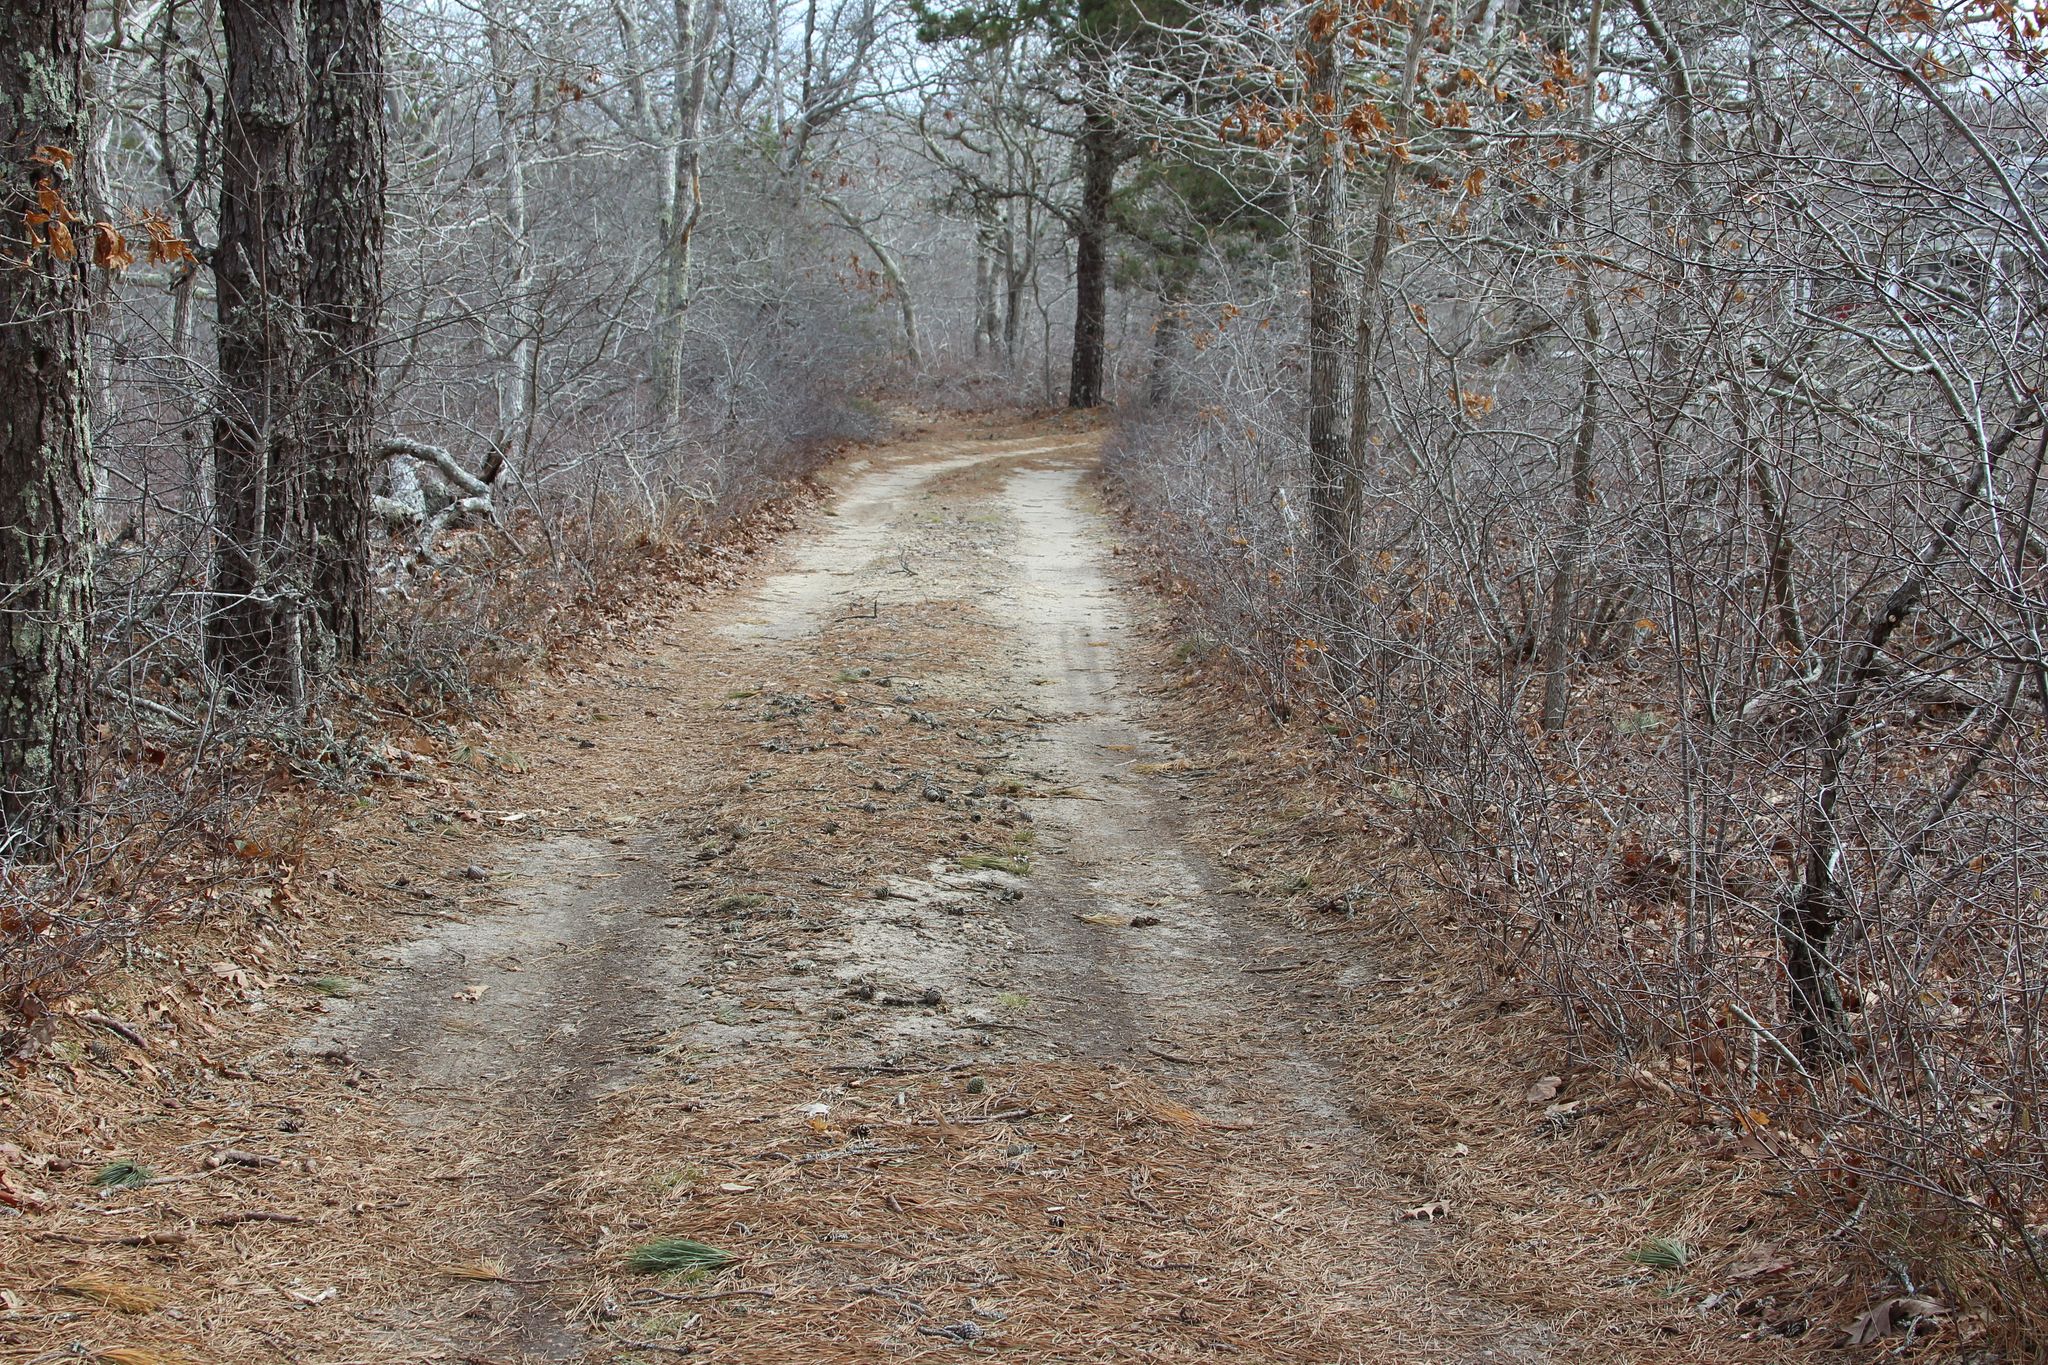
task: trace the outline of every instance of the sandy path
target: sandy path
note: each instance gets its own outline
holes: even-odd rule
[[[389,954],[382,975],[307,1045],[364,1063],[395,1114],[467,1171],[466,1225],[508,1278],[455,1302],[428,1294],[376,1328],[425,1360],[874,1359],[1000,1349],[1020,1360],[1546,1360],[1565,1353],[1552,1329],[1465,1297],[1430,1271],[1434,1230],[1394,1217],[1402,1194],[1377,1169],[1359,1096],[1304,1038],[1328,991],[1323,949],[1250,904],[1186,836],[1191,791],[1175,781],[1176,753],[1130,702],[1132,609],[1107,575],[1108,531],[1087,484],[1092,438],[1027,430],[918,441],[850,466],[828,516],[784,549],[759,585],[704,612],[679,613],[603,676],[530,718],[542,756],[531,795],[553,832],[492,843],[478,872],[495,897],[488,912],[449,920]],[[685,1232],[747,1256],[707,1292],[618,1276],[619,1252],[652,1232]]]

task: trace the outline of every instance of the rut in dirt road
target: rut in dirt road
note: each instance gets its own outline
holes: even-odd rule
[[[1133,608],[1108,573],[1108,530],[1090,488],[1093,436],[1030,429],[995,439],[952,436],[881,452],[846,468],[829,516],[785,548],[757,588],[672,620],[605,676],[544,703],[532,800],[554,832],[497,844],[485,869],[492,899],[392,953],[385,977],[311,1046],[365,1063],[422,1156],[467,1171],[464,1230],[504,1276],[464,1296],[428,1293],[385,1314],[376,1339],[446,1360],[866,1360],[995,1346],[1018,1360],[1550,1360],[1566,1343],[1431,1269],[1440,1234],[1387,1218],[1401,1194],[1376,1165],[1364,1098],[1316,1045],[1336,991],[1370,981],[1250,902],[1188,837],[1193,802],[1172,743],[1146,730],[1131,681]],[[667,1286],[619,1273],[624,1251],[658,1234],[686,1235],[734,1252],[741,1262],[705,1286]]]

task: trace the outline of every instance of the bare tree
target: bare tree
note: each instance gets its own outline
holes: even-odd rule
[[[682,331],[690,301],[693,246],[703,211],[702,173],[705,111],[716,36],[722,13],[722,0],[676,0],[677,35],[673,96],[677,122],[668,186],[663,195],[662,258],[656,293],[656,403],[662,418],[672,423],[680,420],[684,400]]]

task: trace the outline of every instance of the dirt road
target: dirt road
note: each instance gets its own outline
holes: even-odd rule
[[[560,832],[472,845],[495,902],[411,941],[305,1046],[360,1063],[434,1156],[467,1173],[463,1233],[497,1278],[428,1293],[382,1326],[443,1358],[478,1360],[862,1360],[996,1348],[1021,1360],[1552,1360],[1556,1333],[1431,1276],[1432,1228],[1394,1217],[1400,1194],[1378,1170],[1359,1095],[1307,1040],[1335,981],[1319,945],[1251,905],[1189,840],[1185,763],[1129,703],[1131,610],[1107,573],[1108,533],[1087,479],[1096,439],[1041,430],[947,436],[853,463],[819,526],[788,544],[763,582],[705,611],[679,613],[610,672],[550,698],[527,724],[554,735],[528,785],[534,820]],[[676,1288],[618,1273],[631,1246],[668,1233],[732,1250],[741,1263],[702,1285]],[[1367,986],[1371,968],[1351,963],[1344,987]]]
[[[1,1094],[0,1203],[0,1358],[188,1365],[723,1361],[746,1365],[1000,1356],[1022,1362],[1808,1362],[1828,1339],[1777,1277],[1801,1262],[1734,1146],[1615,1077],[1553,1076],[1558,1046],[1488,987],[1402,849],[1370,840],[1345,788],[1315,789],[1323,738],[1225,719],[1231,672],[1181,667],[1092,490],[1097,436],[1054,423],[953,425],[843,463],[827,500],[727,591],[681,590],[621,643],[533,682],[502,723],[446,732],[321,838],[311,865],[283,865],[246,922],[171,944],[100,1007],[120,1029]],[[636,1272],[635,1252],[680,1236],[733,1258],[699,1277]],[[1652,1238],[1699,1249],[1680,1274],[1629,1259]]]

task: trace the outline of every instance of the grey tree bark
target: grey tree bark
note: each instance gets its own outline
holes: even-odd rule
[[[303,400],[307,350],[303,306],[306,248],[303,220],[307,76],[298,0],[224,0],[221,9],[227,56],[227,89],[222,121],[219,235],[212,262],[217,291],[220,392],[214,423],[216,540],[208,659],[245,690],[303,701],[304,637],[310,598]]]
[[[1335,5],[1310,13],[1304,46],[1309,64],[1310,100],[1318,116],[1307,125],[1301,204],[1304,261],[1308,294],[1308,377],[1306,410],[1311,524],[1320,571],[1334,594],[1341,596],[1356,583],[1351,527],[1355,514],[1353,455],[1344,421],[1342,379],[1347,315],[1342,277],[1343,255],[1339,238],[1345,202],[1344,150],[1340,134],[1344,77]]]
[[[655,394],[659,415],[671,424],[682,417],[682,340],[690,298],[693,247],[703,208],[701,177],[703,121],[714,37],[722,14],[722,0],[676,0],[677,40],[674,95],[678,122],[670,187],[663,195],[662,264],[657,283],[656,316]]]
[[[1569,666],[1576,629],[1574,604],[1592,548],[1592,518],[1597,495],[1592,464],[1599,426],[1599,382],[1598,347],[1601,330],[1591,266],[1580,258],[1575,267],[1584,348],[1580,384],[1580,415],[1567,463],[1570,494],[1570,522],[1559,550],[1558,563],[1552,579],[1542,650],[1543,687],[1539,725],[1551,734],[1564,729],[1570,706]],[[1601,41],[1602,0],[1593,0],[1588,24],[1583,124],[1589,146],[1595,125],[1602,54]],[[1571,221],[1584,225],[1587,182],[1592,171],[1584,164],[1573,179]],[[1581,240],[1581,256],[1591,253],[1591,243]]]
[[[312,96],[308,116],[309,186],[306,315],[309,332],[307,462],[313,593],[321,624],[342,663],[362,658],[370,606],[369,513],[376,403],[377,334],[381,299],[386,185],[382,0],[307,0],[307,54]]]
[[[45,850],[73,829],[89,793],[89,619],[93,602],[92,471],[88,406],[86,254],[66,219],[65,190],[85,181],[74,158],[84,153],[85,0],[6,0],[0,6],[0,134],[0,254],[8,259],[0,274],[0,852]]]

